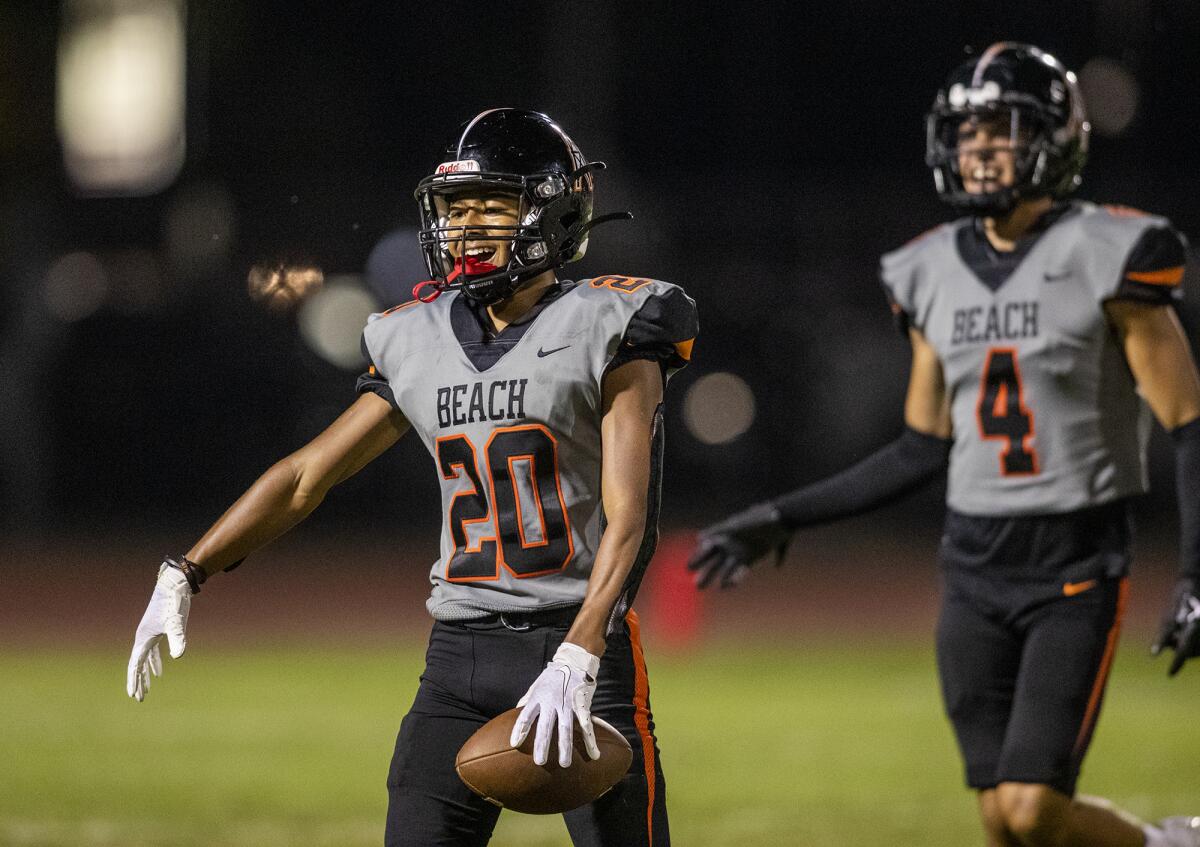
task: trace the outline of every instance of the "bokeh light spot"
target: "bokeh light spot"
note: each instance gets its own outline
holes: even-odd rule
[[[1108,57],[1096,57],[1086,62],[1079,75],[1079,83],[1082,90],[1087,113],[1093,128],[1098,134],[1110,137],[1120,136],[1129,128],[1137,113],[1139,97],[1139,87],[1132,73],[1119,62]]]
[[[43,281],[42,296],[49,311],[58,319],[67,322],[76,322],[90,316],[104,303],[109,291],[108,277],[102,264],[95,255],[85,252],[72,252],[61,257],[50,266]]]
[[[706,444],[723,444],[735,440],[747,431],[754,421],[756,408],[754,396],[748,384],[739,376],[725,371],[703,376],[692,384],[685,397],[684,406],[684,418],[689,430],[696,439]]]
[[[320,289],[324,282],[324,275],[321,269],[311,264],[290,264],[282,262],[256,263],[249,272],[247,279],[248,291],[252,300],[262,303],[272,311],[285,312],[297,306]]]
[[[300,331],[307,345],[325,360],[348,370],[360,367],[362,363],[360,337],[368,317],[377,307],[375,301],[359,277],[351,275],[338,275],[330,278],[323,288],[304,301],[299,316]]]

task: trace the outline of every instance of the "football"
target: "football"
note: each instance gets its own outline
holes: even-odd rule
[[[574,726],[572,764],[564,769],[558,765],[557,738],[551,743],[547,763],[541,767],[535,764],[532,757],[535,729],[531,730],[520,748],[510,747],[510,737],[520,709],[514,708],[492,719],[473,734],[461,748],[456,759],[456,770],[463,782],[475,792],[496,805],[519,812],[534,814],[552,814],[565,812],[591,802],[609,790],[628,770],[632,759],[632,750],[625,738],[608,723],[592,717],[600,758],[594,760],[588,759],[578,723]]]

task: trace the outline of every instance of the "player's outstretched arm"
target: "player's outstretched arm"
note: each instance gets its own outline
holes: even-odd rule
[[[687,567],[696,573],[696,586],[703,589],[715,583],[726,589],[741,582],[753,564],[770,555],[779,563],[787,541],[797,528],[825,523],[869,511],[894,500],[942,473],[948,462],[952,426],[942,367],[935,351],[918,330],[908,329],[913,352],[912,366],[905,404],[905,431],[896,440],[839,474],[752,507],[703,530]]]
[[[168,558],[160,567],[157,583],[137,631],[127,671],[127,694],[139,701],[143,700],[152,676],[161,676],[160,641],[166,636],[171,657],[179,658],[186,650],[186,627],[192,594],[197,593],[208,575],[236,564],[257,549],[286,532],[316,508],[330,488],[354,474],[398,440],[408,430],[408,422],[383,398],[371,393],[363,395],[317,438],[270,468],[218,520],[183,558]]]
[[[1175,651],[1168,673],[1175,675],[1187,659],[1200,656],[1200,381],[1186,337],[1175,313],[1169,306],[1154,306],[1128,301],[1111,301],[1107,307],[1107,312],[1122,341],[1127,361],[1141,393],[1159,421],[1170,433],[1175,444],[1177,488],[1181,536],[1181,568],[1168,609],[1151,650],[1155,656],[1168,647]]]
[[[635,561],[645,533],[651,469],[651,448],[654,419],[663,396],[662,372],[657,361],[638,359],[616,368],[606,376],[603,385],[601,491],[607,524],[598,548],[582,606],[560,649],[517,705],[523,707],[509,740],[514,748],[520,745],[537,721],[533,757],[536,764],[545,764],[551,739],[558,733],[559,764],[565,768],[571,763],[573,722],[579,722],[589,758],[599,758],[590,712],[609,617]]]

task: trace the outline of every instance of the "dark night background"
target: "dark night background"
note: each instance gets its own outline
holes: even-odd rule
[[[693,527],[758,498],[835,471],[898,434],[909,351],[893,327],[875,276],[878,256],[947,217],[923,163],[925,111],[943,77],[965,54],[1000,39],[1032,41],[1077,70],[1096,58],[1115,61],[1135,78],[1139,97],[1133,123],[1115,138],[1095,133],[1081,197],[1163,213],[1200,241],[1200,205],[1194,197],[1200,154],[1200,6],[1191,2],[1106,2],[734,4],[618,2],[231,4],[193,1],[187,8],[187,154],[180,175],[161,192],[138,198],[81,196],[65,174],[55,121],[55,63],[62,16],[57,5],[5,2],[0,13],[0,520],[10,537],[97,536],[151,528],[185,548],[265,467],[315,434],[354,398],[355,369],[331,365],[305,345],[293,315],[272,313],[247,296],[246,273],[255,261],[300,256],[332,275],[363,273],[373,249],[390,231],[418,223],[411,192],[460,123],[487,107],[507,105],[541,109],[557,119],[588,156],[610,165],[598,182],[599,210],[632,209],[637,221],[599,229],[587,258],[563,275],[636,274],[678,282],[699,302],[702,329],[692,364],[671,384],[665,518],[674,527]],[[438,508],[430,459],[411,436],[333,495],[312,520],[315,528],[434,534]],[[736,373],[752,388],[758,415],[744,435],[726,444],[703,445],[684,422],[684,395],[700,377],[720,371]],[[66,253],[94,255],[107,279],[102,303],[69,321],[46,310],[47,271]],[[1160,432],[1154,449],[1156,494],[1140,510],[1151,531],[1173,528],[1169,452]],[[938,521],[940,491],[928,491],[887,513],[889,521]],[[418,278],[394,270],[368,279],[374,289],[402,290]],[[1194,296],[1182,311],[1190,331],[1200,324]],[[1105,109],[1106,89],[1091,88],[1091,108]]]

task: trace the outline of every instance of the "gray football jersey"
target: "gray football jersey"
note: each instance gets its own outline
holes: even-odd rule
[[[940,357],[951,405],[954,432],[946,500],[952,509],[966,514],[1007,516],[1067,512],[1144,492],[1148,484],[1145,452],[1151,421],[1102,305],[1115,297],[1167,303],[1183,276],[1181,241],[1164,219],[1117,208],[1074,202],[1016,258],[1010,273],[989,276],[989,263],[1003,260],[980,246],[971,218],[943,225],[882,258],[882,278],[895,310],[921,331]]]
[[[625,358],[655,358],[663,363],[665,376],[686,363],[697,328],[694,303],[675,285],[650,279],[610,276],[561,285],[561,291],[523,328],[518,341],[492,363],[467,353],[453,323],[474,320],[460,292],[447,293],[431,303],[413,302],[370,319],[362,340],[373,369],[365,390],[378,390],[404,414],[433,457],[441,488],[443,515],[440,555],[431,570],[432,594],[426,606],[436,620],[464,620],[491,614],[578,605],[582,600],[602,531],[601,484],[601,386],[606,369]],[[635,588],[646,562],[638,562],[627,588]]]

